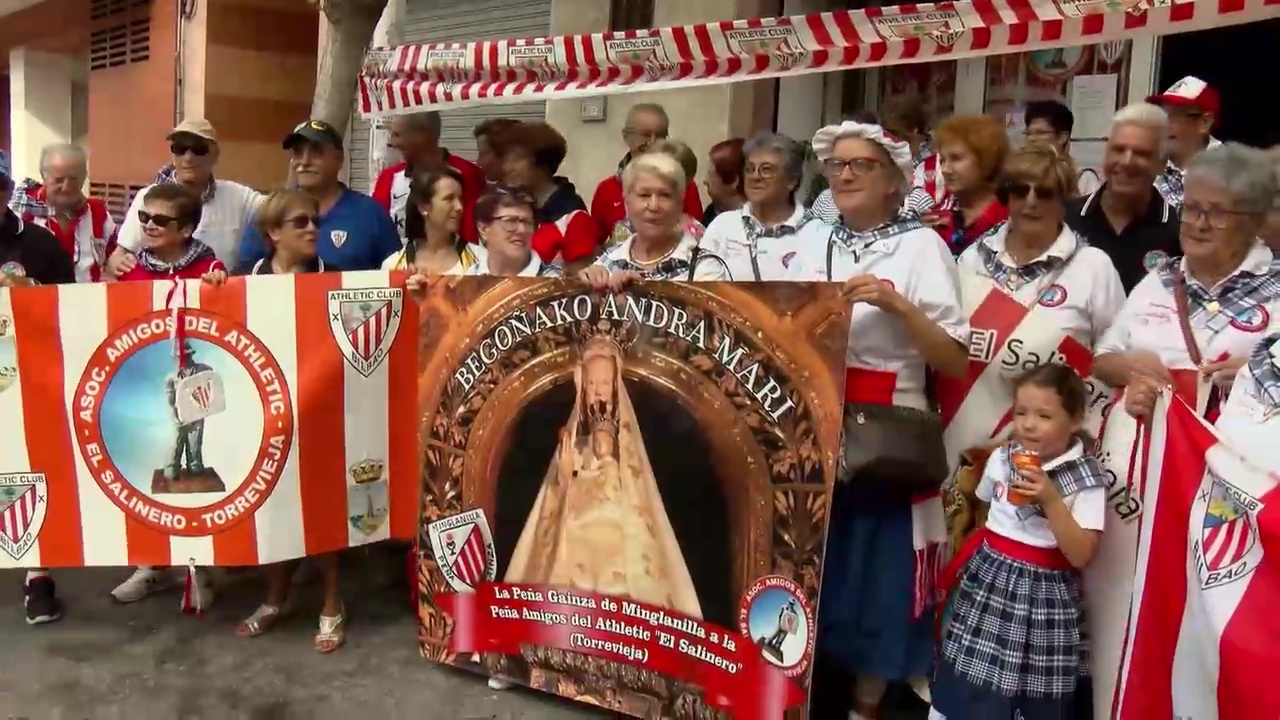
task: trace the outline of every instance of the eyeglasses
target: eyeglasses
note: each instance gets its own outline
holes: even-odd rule
[[[1218,205],[1203,205],[1199,203],[1184,203],[1180,218],[1182,223],[1195,224],[1202,216],[1212,229],[1222,229],[1226,227],[1231,217],[1236,216],[1248,217],[1254,214],[1247,212],[1230,210]]]
[[[536,225],[536,222],[527,218],[509,215],[493,217],[493,221],[498,223],[505,231],[513,232],[523,228],[532,230]]]
[[[318,218],[312,214],[301,215],[293,216],[285,219],[283,224],[288,226],[296,230],[302,230],[310,227],[314,227],[318,228]]]
[[[137,215],[140,225],[145,226],[149,224],[153,224],[157,227],[164,228],[180,222],[181,218],[160,214],[153,214],[143,210],[138,210]]]
[[[203,157],[209,154],[210,150],[209,145],[204,143],[175,142],[170,144],[170,151],[173,156],[182,156],[189,153],[197,157]]]
[[[633,128],[624,128],[623,132],[626,137],[648,142],[652,142],[656,140],[665,139],[668,137],[668,131],[643,131]]]
[[[1057,198],[1059,194],[1056,189],[1044,185],[1019,182],[1007,183],[1005,187],[1009,197],[1013,199],[1024,200],[1033,192],[1038,199],[1045,200],[1053,200]]]
[[[757,165],[749,163],[744,165],[743,173],[745,177],[755,175],[763,179],[770,180],[778,176],[780,170],[776,165],[766,164]]]
[[[833,178],[840,176],[847,167],[854,177],[863,176],[880,167],[880,161],[873,158],[855,158],[846,160],[838,158],[829,158],[822,162],[826,176]]]

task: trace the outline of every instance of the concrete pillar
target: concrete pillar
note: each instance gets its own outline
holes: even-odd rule
[[[840,73],[814,73],[805,75],[779,78],[778,86],[777,132],[799,140],[809,140],[824,123],[824,102],[826,94],[826,83],[829,78],[838,84]],[[783,15],[790,16],[827,11],[825,0],[784,0]]]
[[[39,177],[39,150],[47,144],[71,142],[74,136],[73,117],[73,93],[76,74],[72,57],[19,47],[10,50],[10,101],[13,178]]]

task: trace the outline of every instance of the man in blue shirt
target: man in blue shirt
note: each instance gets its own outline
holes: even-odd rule
[[[378,269],[384,260],[401,249],[401,242],[395,226],[387,211],[369,196],[351,190],[338,180],[344,160],[343,138],[329,123],[319,120],[309,120],[299,125],[284,139],[283,147],[291,153],[291,162],[299,190],[316,199],[320,211],[316,253],[326,266],[352,271]],[[239,263],[249,267],[267,255],[267,242],[252,224],[241,237]]]

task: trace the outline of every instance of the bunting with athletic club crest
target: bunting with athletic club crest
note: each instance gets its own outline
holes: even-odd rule
[[[366,272],[234,278],[219,286],[190,282],[116,283],[0,289],[0,501],[0,566],[255,565],[322,553],[384,540],[415,538],[419,469],[416,394],[403,392],[417,384],[417,306],[405,299],[402,273]]]
[[[957,59],[1081,45],[1110,44],[1129,39],[1253,22],[1280,16],[1280,0],[977,0],[931,4],[911,4],[784,17],[730,20],[694,25],[542,38],[409,45],[369,50],[360,79],[360,107],[364,116],[377,117],[444,108],[668,89],[886,65]]]

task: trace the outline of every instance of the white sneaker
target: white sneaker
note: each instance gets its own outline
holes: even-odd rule
[[[144,566],[136,568],[131,576],[111,591],[111,595],[117,602],[130,603],[141,600],[153,593],[159,592],[172,588],[176,584],[173,577],[167,569],[158,569]]]
[[[491,677],[488,681],[488,687],[493,690],[498,691],[504,691],[514,686],[513,682]]]

